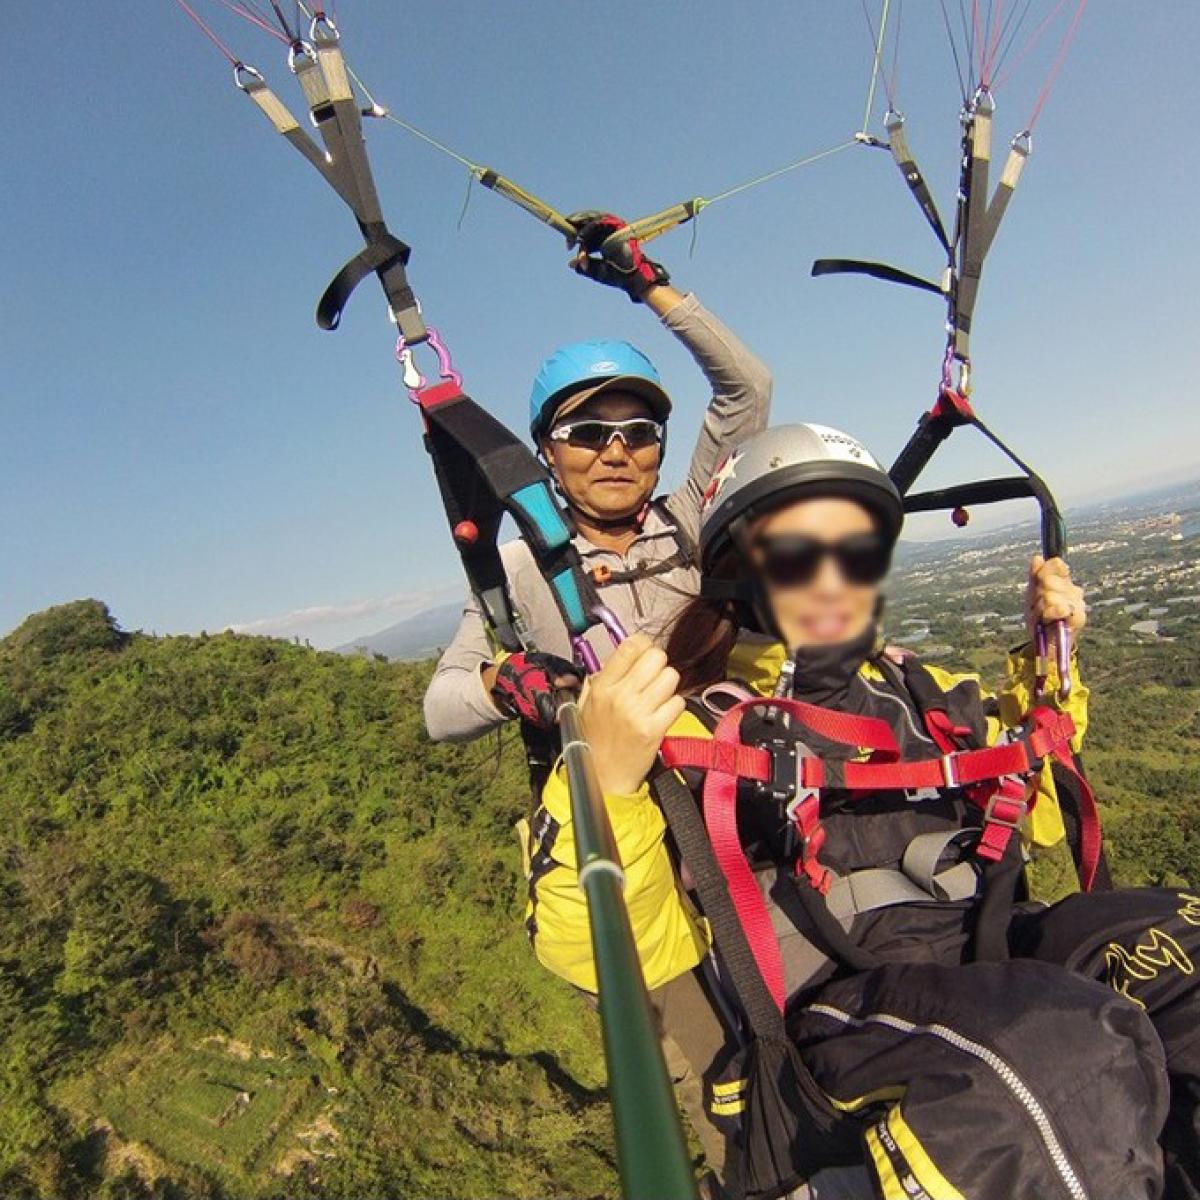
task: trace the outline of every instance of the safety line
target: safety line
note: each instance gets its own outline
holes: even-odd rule
[[[1002,37],[1003,44],[990,68],[993,76],[997,75],[1004,64],[1019,33],[1023,27],[1033,4],[1033,0],[1025,0],[1024,8],[1020,11],[1020,15],[1013,24],[1012,17],[1017,11],[1016,7],[1010,11],[1010,17],[1006,22]]]
[[[874,38],[874,29],[866,5],[866,0],[862,0],[862,8],[874,41],[873,65],[870,77],[863,119],[859,131],[865,134],[868,132],[882,57],[882,52],[891,0],[884,0],[878,36]],[[889,105],[893,105],[893,98],[889,89]],[[885,88],[887,83],[885,78]]]
[[[235,3],[231,0],[219,0],[227,9],[251,23],[259,29],[284,44],[288,44],[289,39],[273,25],[244,5]]]
[[[835,154],[859,143],[856,139],[851,139],[834,146],[747,181],[708,198],[700,197],[696,198],[701,207],[707,207],[787,173]]]
[[[898,89],[899,56],[901,32],[903,25],[903,0],[898,0],[897,15],[895,23],[895,31],[892,60],[891,81],[888,90],[890,104],[894,107],[894,98]]]

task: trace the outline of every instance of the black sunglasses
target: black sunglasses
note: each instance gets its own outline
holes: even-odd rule
[[[826,556],[834,558],[846,582],[861,585],[872,585],[881,581],[891,567],[892,547],[879,533],[863,533],[849,536],[831,543],[800,534],[758,537],[755,544],[759,552],[762,573],[769,582],[779,587],[795,587],[807,585],[815,579]]]
[[[597,452],[603,451],[615,438],[620,438],[628,450],[633,451],[662,443],[663,425],[648,418],[633,418],[619,421],[608,421],[592,419],[564,423],[552,429],[549,434],[550,440],[566,442],[570,446]]]

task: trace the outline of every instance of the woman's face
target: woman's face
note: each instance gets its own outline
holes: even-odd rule
[[[843,643],[861,635],[875,617],[882,577],[890,558],[890,550],[871,511],[851,499],[827,497],[799,500],[762,518],[752,530],[752,553],[778,627],[790,649]]]

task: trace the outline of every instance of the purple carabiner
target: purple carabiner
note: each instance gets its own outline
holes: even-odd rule
[[[1072,687],[1071,666],[1070,662],[1072,643],[1070,628],[1066,620],[1057,620],[1052,623],[1055,646],[1055,661],[1059,683],[1057,694],[1059,701],[1066,701],[1071,695]],[[1035,689],[1039,697],[1044,690],[1048,679],[1049,659],[1049,628],[1040,622],[1035,629],[1035,650],[1037,662],[1035,669]]]
[[[612,641],[614,646],[618,646],[627,638],[628,634],[621,621],[612,610],[605,605],[599,604],[593,608],[592,613],[605,627]]]
[[[398,338],[396,349],[396,358],[403,368],[403,382],[413,402],[419,404],[422,400],[420,394],[426,386],[426,378],[416,366],[413,351],[401,334]],[[451,382],[457,387],[461,387],[463,377],[454,367],[450,353],[436,329],[428,327],[426,340],[437,356],[439,377],[439,382]]]
[[[577,660],[583,667],[588,674],[594,674],[600,670],[600,661],[595,651],[583,635],[573,635],[572,640],[572,646]]]
[[[1059,680],[1058,699],[1063,702],[1069,699],[1072,689],[1071,660],[1072,638],[1069,624],[1064,618],[1055,622],[1055,647]]]
[[[605,628],[615,647],[619,646],[628,635],[620,619],[606,605],[597,605],[590,611]],[[584,667],[588,674],[594,674],[600,670],[601,664],[597,653],[587,640],[585,635],[579,634],[572,637],[572,645],[577,661]]]

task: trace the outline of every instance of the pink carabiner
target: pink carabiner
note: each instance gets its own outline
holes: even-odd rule
[[[420,404],[421,394],[426,389],[426,378],[416,366],[412,348],[401,335],[398,339],[396,347],[396,358],[403,368],[403,381],[412,402]],[[461,388],[462,376],[454,367],[450,353],[436,329],[428,327],[426,340],[437,356],[439,377],[439,382],[450,382]]]

